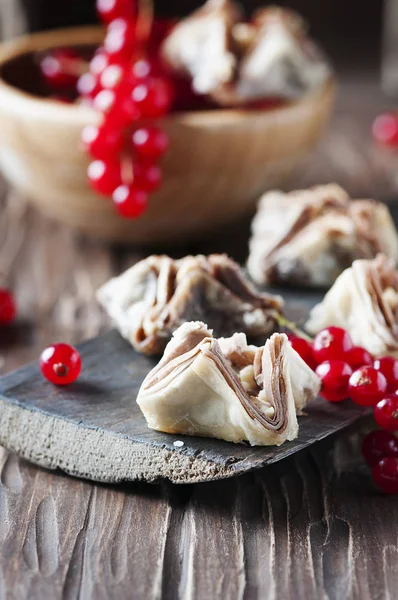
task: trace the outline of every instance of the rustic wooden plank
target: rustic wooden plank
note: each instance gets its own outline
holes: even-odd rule
[[[311,403],[307,410],[308,416],[299,417],[300,430],[298,439],[278,447],[252,447],[205,438],[166,434],[149,430],[135,399],[143,379],[157,360],[138,354],[115,331],[80,345],[84,369],[77,383],[59,389],[43,379],[37,364],[33,363],[0,380],[0,443],[5,447],[42,466],[53,469],[58,468],[73,475],[106,482],[132,481],[139,479],[150,481],[166,478],[176,483],[189,483],[230,477],[280,460],[353,423],[366,413],[364,409],[348,402],[344,405],[328,403],[320,398]],[[173,445],[176,440],[183,440],[182,448]]]

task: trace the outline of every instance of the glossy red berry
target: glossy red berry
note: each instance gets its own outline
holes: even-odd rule
[[[114,157],[120,153],[122,149],[124,140],[122,132],[120,129],[112,128],[105,124],[101,126],[93,125],[88,125],[83,129],[81,138],[87,151],[92,157],[106,159],[110,156]]]
[[[134,85],[131,92],[131,100],[139,109],[143,118],[158,118],[163,116],[169,112],[173,97],[172,87],[168,79],[157,77],[148,77],[147,79]]]
[[[374,368],[380,371],[386,377],[388,385],[388,390],[392,392],[398,388],[398,360],[390,356],[386,356],[376,359],[373,364]]]
[[[76,69],[76,63],[80,63],[81,59],[77,53],[71,49],[65,48],[61,48],[52,51],[43,57],[40,62],[40,68],[43,76],[49,86],[62,88],[75,86],[78,78],[78,75]]]
[[[118,64],[111,64],[104,69],[100,76],[100,82],[103,88],[108,89],[113,89],[119,86],[123,81],[125,73],[125,69],[122,65]]]
[[[365,436],[362,443],[362,453],[368,465],[372,467],[383,458],[387,456],[393,456],[398,458],[398,438],[388,431],[378,430],[374,430]]]
[[[322,382],[321,395],[325,397],[328,401],[334,402],[344,400],[348,395],[348,382],[352,372],[351,367],[345,362],[341,360],[328,360],[318,365],[315,371]]]
[[[139,128],[133,132],[131,140],[132,140],[132,147],[135,154],[140,158],[155,160],[162,156],[168,148],[169,142],[167,134],[160,128],[153,126]]]
[[[88,166],[88,177],[92,188],[102,195],[109,196],[111,195],[117,187],[121,185],[121,171],[119,163],[113,161],[95,160]]]
[[[125,218],[137,218],[143,214],[147,208],[148,200],[147,193],[131,185],[126,185],[122,184],[113,192],[113,200],[118,213]]]
[[[315,369],[316,365],[312,355],[312,344],[305,339],[301,337],[292,335],[288,335],[289,342],[293,348],[309,366],[313,369]]]
[[[79,95],[92,99],[93,99],[102,91],[102,87],[98,79],[98,77],[89,72],[87,72],[80,76],[77,82],[77,90]]]
[[[373,480],[385,493],[394,494],[398,494],[398,458],[388,456],[381,459],[372,469],[372,476]]]
[[[0,325],[6,325],[10,323],[15,319],[16,313],[16,304],[13,296],[11,292],[4,288],[0,288]]]
[[[398,396],[394,395],[388,395],[380,400],[376,405],[374,409],[374,417],[378,425],[383,429],[390,431],[398,431]]]
[[[372,365],[373,363],[373,357],[366,349],[359,346],[355,346],[348,350],[345,355],[344,359],[351,367],[354,371],[355,370],[363,366]]]
[[[42,353],[40,359],[40,365],[43,376],[51,382],[57,385],[66,385],[75,381],[79,376],[81,369],[81,358],[77,350],[73,347],[64,343],[59,343],[48,347]]]
[[[356,403],[362,406],[373,406],[377,404],[386,392],[387,388],[387,381],[383,374],[370,366],[365,366],[353,372],[349,380],[348,392],[351,399]]]
[[[117,95],[115,91],[110,89],[103,89],[95,96],[93,105],[96,110],[106,115],[112,111],[116,109],[117,103]]]
[[[152,63],[148,60],[144,58],[140,58],[132,63],[131,68],[132,82],[135,78],[135,80],[144,79],[148,77],[153,71],[153,67]]]
[[[122,18],[118,18],[109,24],[106,36],[104,42],[105,51],[110,55],[112,59],[123,61],[130,59],[136,45],[136,25],[134,21],[128,21]]]
[[[386,113],[378,116],[373,123],[372,127],[372,131],[374,139],[379,143],[383,145],[390,146],[398,146],[398,115],[391,113]]]
[[[101,46],[95,53],[90,62],[90,73],[97,76],[101,75],[103,71],[111,62],[110,56],[104,51]]]
[[[319,364],[327,360],[345,360],[345,353],[352,349],[353,345],[352,341],[348,333],[342,328],[332,326],[320,331],[316,336],[313,343],[313,354],[315,361]]]
[[[134,17],[135,4],[134,0],[97,0],[96,5],[98,14],[100,19],[106,24],[118,18],[125,18],[130,20]]]
[[[134,184],[137,188],[149,193],[156,191],[159,187],[161,183],[162,179],[162,172],[160,168],[156,165],[152,164],[140,163],[135,163],[133,168],[134,180]]]

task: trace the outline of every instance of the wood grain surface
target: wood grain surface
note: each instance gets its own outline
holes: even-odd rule
[[[1,453],[0,502],[0,598],[8,600],[92,600],[150,600],[154,599],[243,600],[283,599],[380,600],[396,598],[398,586],[398,499],[382,495],[373,487],[368,469],[363,465],[359,450],[361,432],[355,428],[272,466],[228,481],[178,486],[138,484],[113,487],[81,481],[33,466],[5,451]],[[142,256],[139,250],[108,248],[75,235],[71,231],[45,219],[4,187],[0,203],[0,283],[12,286],[20,304],[20,319],[12,329],[0,332],[1,370],[2,374],[37,357],[44,345],[57,340],[77,342],[107,329],[103,317],[93,298],[93,291],[104,281]],[[370,144],[369,127],[373,116],[387,105],[378,92],[376,76],[357,73],[341,84],[339,105],[332,130],[300,178],[290,183],[294,186],[337,180],[356,196],[397,197],[397,155],[387,155]],[[202,244],[178,250],[174,253],[226,250],[243,262],[246,255],[247,225],[242,225]]]

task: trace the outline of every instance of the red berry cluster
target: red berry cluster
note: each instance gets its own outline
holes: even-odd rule
[[[133,0],[97,0],[97,8],[100,17],[107,26],[107,32],[103,46],[98,49],[90,64],[90,70],[78,80],[78,91],[102,116],[100,125],[89,125],[82,131],[82,142],[93,160],[88,169],[88,177],[92,187],[100,194],[111,196],[118,213],[127,218],[136,218],[145,211],[148,201],[148,195],[159,187],[162,177],[161,169],[156,163],[168,148],[168,137],[162,129],[153,125],[141,125],[134,129],[132,123],[142,120],[154,120],[165,116],[171,107],[173,92],[170,80],[162,73],[156,57],[145,57],[137,35],[137,20]]]
[[[362,406],[373,407],[376,422],[384,431],[377,430],[369,434],[364,440],[363,451],[365,458],[372,469],[373,480],[387,493],[398,493],[398,439],[391,433],[398,430],[398,359],[387,356],[376,359],[365,349],[354,345],[348,333],[343,329],[332,326],[319,332],[312,342],[294,336],[289,338],[292,346],[316,373],[322,381],[321,395],[330,402],[338,402],[350,397],[353,402]]]
[[[161,21],[155,24],[149,40],[141,38],[139,17],[133,0],[97,0],[97,12],[107,28],[103,45],[97,49],[89,65],[72,49],[56,49],[42,56],[40,63],[41,72],[45,82],[57,91],[53,98],[69,101],[70,88],[76,88],[82,102],[92,106],[101,116],[99,125],[87,125],[82,132],[83,146],[93,160],[87,169],[90,186],[99,194],[112,197],[117,213],[126,218],[138,218],[145,210],[148,203],[148,195],[158,189],[162,180],[162,172],[157,163],[169,146],[168,135],[151,122],[165,116],[170,110],[174,95],[173,86],[159,58],[159,46],[173,24],[169,21]]]

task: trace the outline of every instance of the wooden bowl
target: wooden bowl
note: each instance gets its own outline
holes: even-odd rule
[[[170,136],[170,149],[164,161],[164,181],[159,191],[151,196],[148,212],[137,220],[125,220],[118,216],[109,200],[94,193],[87,184],[86,173],[89,159],[79,146],[82,126],[98,121],[98,115],[90,108],[75,104],[67,104],[28,93],[10,83],[10,74],[27,54],[59,46],[80,46],[97,44],[104,37],[100,27],[85,27],[34,34],[0,45],[0,167],[6,179],[49,215],[88,233],[115,241],[138,243],[168,242],[196,238],[205,232],[240,218],[253,208],[260,194],[270,188],[281,185],[286,176],[314,146],[322,134],[331,114],[334,96],[334,83],[331,79],[321,88],[300,100],[267,110],[247,110],[225,109],[176,113],[163,120],[162,125]]]

